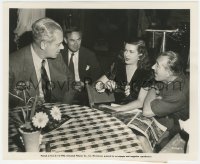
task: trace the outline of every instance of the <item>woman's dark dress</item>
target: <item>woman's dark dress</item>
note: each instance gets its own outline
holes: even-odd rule
[[[129,82],[130,88],[130,95],[126,97],[124,93],[124,89],[127,84],[128,84],[127,79],[125,63],[120,59],[118,59],[112,66],[112,68],[106,73],[106,77],[107,75],[108,79],[113,80],[117,83],[117,88],[115,91],[115,103],[121,104],[125,104],[135,100],[137,99],[140,91],[141,87],[144,88],[150,87],[153,81],[153,74],[152,69],[147,70],[143,69],[137,68],[131,79],[130,84]]]

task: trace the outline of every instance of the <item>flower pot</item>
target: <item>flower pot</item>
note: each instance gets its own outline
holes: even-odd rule
[[[22,128],[19,128],[19,133],[20,131],[21,135],[25,149],[26,152],[39,152],[40,138],[40,133],[41,133],[40,131],[26,132],[23,131]]]

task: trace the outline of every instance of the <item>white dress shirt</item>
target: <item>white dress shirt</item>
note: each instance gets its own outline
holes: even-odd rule
[[[44,97],[44,95],[42,89],[41,74],[41,72],[42,60],[45,60],[45,67],[47,74],[47,75],[49,79],[49,81],[51,81],[49,67],[47,59],[41,59],[36,53],[33,48],[31,44],[31,51],[33,59],[33,61],[36,73],[37,78],[39,85],[38,84],[39,88],[39,97]]]
[[[74,66],[75,80],[76,81],[80,81],[79,71],[78,67],[79,59],[79,51],[75,52],[74,53],[73,60]],[[71,55],[73,52],[72,53],[69,49],[68,52],[68,67],[70,62],[71,56]]]

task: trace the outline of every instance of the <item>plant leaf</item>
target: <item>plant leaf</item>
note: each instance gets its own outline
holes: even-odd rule
[[[27,104],[32,103],[32,99],[35,97],[32,97],[28,99]]]
[[[26,110],[26,118],[25,123],[28,122],[29,112],[29,108],[26,104],[25,108]]]
[[[11,118],[11,122],[13,122],[19,126],[25,123],[22,122],[22,121],[15,118]]]
[[[37,96],[36,94],[35,100],[33,106],[31,110],[30,119],[31,120],[35,112],[36,105],[38,97]]]
[[[26,113],[23,108],[24,107],[20,107],[21,110],[23,115],[24,121],[25,123],[27,119],[26,118]]]
[[[10,92],[9,93],[10,95],[24,102],[24,100],[18,96],[13,94]]]
[[[25,101],[25,105],[27,105],[27,101],[26,98],[27,100],[25,90],[23,90],[24,100]]]

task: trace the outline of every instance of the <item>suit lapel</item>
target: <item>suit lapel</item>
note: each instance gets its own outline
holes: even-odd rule
[[[84,53],[82,48],[80,48],[79,51],[79,55],[78,66],[79,76],[82,81],[85,73],[86,61],[84,57]],[[67,67],[68,67],[68,49],[66,45],[64,45],[64,48],[61,52],[63,59]]]
[[[28,47],[27,48],[24,53],[24,71],[23,69],[24,75],[24,79],[28,79],[29,80],[33,83],[35,89],[37,86],[37,90],[39,91],[38,86],[39,82],[38,82],[35,69],[34,65],[31,51],[31,47],[30,46]]]
[[[51,81],[54,82],[58,80],[59,81],[58,77],[55,70],[57,69],[56,59],[48,59],[48,62],[50,74]]]
[[[68,65],[68,47],[67,49],[66,45],[64,45],[64,48],[61,52],[63,59],[66,65],[67,67]]]
[[[84,74],[85,72],[86,60],[85,60],[82,48],[80,48],[79,53],[79,61],[77,62],[79,62],[78,66],[80,79],[83,80]]]

